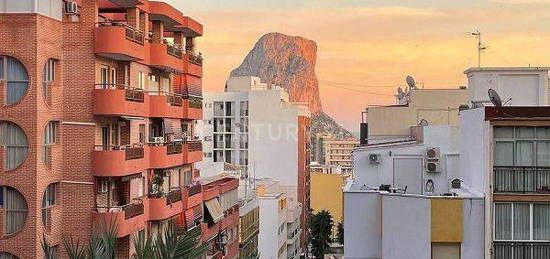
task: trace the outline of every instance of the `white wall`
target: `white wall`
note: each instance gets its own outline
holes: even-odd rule
[[[411,197],[387,195],[382,195],[382,206],[384,218],[382,222],[382,229],[383,233],[382,238],[383,242],[382,249],[384,259],[397,259],[410,258],[413,254],[415,259],[429,259],[431,256],[431,218],[430,199]]]
[[[381,227],[382,221],[380,212],[381,206],[381,196],[376,192],[344,192],[344,213],[345,217],[344,224],[344,249],[346,258],[352,259],[367,258],[382,258],[382,237]]]
[[[38,13],[58,20],[62,20],[62,12],[63,0],[0,0],[0,13]]]
[[[258,240],[258,251],[262,256],[262,258],[270,258],[268,259],[278,258],[278,246],[279,242],[278,237],[279,217],[278,210],[278,198],[260,198],[258,202],[259,202],[259,210],[260,222]]]
[[[536,106],[548,104],[548,70],[543,69],[531,68],[517,69],[519,68],[497,68],[493,69],[489,68],[482,68],[482,70],[476,69],[471,69],[466,71],[468,78],[468,84],[470,95],[470,101],[489,101],[488,94],[488,89],[492,88],[498,92],[503,102],[505,102],[512,98],[507,105],[522,106]]]
[[[485,232],[482,226],[484,226],[484,199],[465,199],[463,203],[463,241],[461,245],[461,259],[480,258],[484,258],[484,236]]]

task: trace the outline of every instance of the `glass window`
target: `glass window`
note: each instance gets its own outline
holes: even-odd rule
[[[512,127],[495,127],[494,130],[494,137],[497,138],[513,138],[514,136],[514,128]]]
[[[9,235],[19,231],[23,226],[25,222],[27,214],[27,204],[25,200],[22,195],[18,191],[11,187],[4,186],[2,189],[3,193],[3,201],[5,213],[4,222],[4,235]]]
[[[534,142],[532,141],[517,141],[516,144],[516,161],[515,161],[517,166],[533,166],[534,164]]]
[[[537,166],[541,166],[550,167],[550,141],[541,141],[537,142]]]
[[[512,142],[508,142],[498,141],[496,142],[495,151],[495,165],[498,166],[512,166],[514,161],[514,143]]]
[[[13,58],[9,57],[4,57],[0,60],[3,62],[2,67],[3,73],[2,77],[6,78],[7,84],[7,88],[6,105],[11,105],[17,103],[23,96],[26,92],[28,87],[28,76],[27,72],[25,68],[20,62]]]
[[[513,236],[514,240],[530,240],[530,204],[526,203],[515,203],[513,209],[514,213],[513,218]]]
[[[512,203],[495,203],[495,240],[512,240],[512,211]]]
[[[44,67],[43,74],[43,82],[53,82],[55,79],[55,60],[53,59],[48,59]]]
[[[533,204],[533,240],[550,240],[550,204]]]
[[[4,76],[4,72],[5,66],[4,64],[5,60],[4,62],[4,57],[0,56],[0,79],[5,79]]]
[[[18,259],[18,257],[10,253],[4,252],[0,252],[0,259]]]
[[[540,139],[550,139],[550,127],[540,127],[536,129],[537,134],[537,138]]]
[[[533,127],[517,127],[516,130],[516,136],[517,138],[526,139],[531,139],[535,138],[535,128]]]
[[[23,162],[26,157],[28,150],[28,146],[27,139],[25,134],[21,128],[15,124],[10,122],[0,122],[0,146],[5,146],[4,169],[9,170],[14,169],[19,166]]]

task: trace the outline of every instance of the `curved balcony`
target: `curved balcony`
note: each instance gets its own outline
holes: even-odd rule
[[[202,204],[203,198],[202,191],[202,187],[199,183],[198,185],[190,186],[184,188],[183,191],[184,207],[186,210]]]
[[[170,94],[159,92],[154,92],[149,94],[150,104],[151,102],[149,117],[175,118],[183,118],[183,101],[182,97],[174,94]]]
[[[204,189],[202,190],[203,196],[203,200],[207,201],[208,200],[218,197],[220,194],[220,189],[222,189],[218,186],[214,186],[206,185],[202,187]]]
[[[173,45],[166,43],[150,43],[150,65],[159,69],[173,73],[183,73],[183,53],[181,49]]]
[[[149,112],[149,96],[145,94],[143,90],[120,85],[108,84],[97,84],[93,92],[93,111],[94,115],[110,115],[108,116],[117,115],[135,116],[142,117],[147,117]]]
[[[183,164],[182,149],[181,143],[165,143],[167,144],[155,145],[149,145],[150,161],[150,168],[158,169],[159,168],[169,168],[179,166]]]
[[[193,54],[188,52],[184,54],[183,71],[183,73],[188,74],[199,77],[202,77],[203,75],[202,67],[203,63],[203,59],[201,56]]]
[[[183,15],[179,10],[172,6],[166,3],[162,2],[154,1],[149,1],[149,19],[152,21],[161,21],[165,24],[167,31],[173,31],[175,26],[180,26],[184,23],[184,19]]]
[[[183,163],[186,164],[202,161],[203,156],[202,147],[202,142],[197,140],[193,141],[187,141],[183,143],[182,151],[183,155]]]
[[[198,120],[202,120],[203,116],[202,104],[202,100],[197,98],[188,98],[183,100],[183,104],[184,110],[183,108],[184,115],[183,113],[183,118],[187,119]]]
[[[177,189],[169,192],[166,196],[158,198],[150,197],[148,198],[149,216],[149,220],[160,220],[169,218],[183,212],[182,193],[181,189]]]
[[[136,232],[145,228],[146,224],[146,217],[144,213],[144,206],[143,201],[139,200],[139,202],[117,207],[101,207],[97,208],[98,212],[94,212],[92,216],[94,225],[99,226],[112,223],[116,224],[117,230],[117,237],[123,237]]]
[[[149,45],[145,40],[144,33],[122,22],[110,21],[108,22],[100,22],[95,29],[94,46],[94,53],[107,58],[126,61],[135,61],[148,60],[149,52],[147,49]]]
[[[141,172],[148,168],[149,168],[149,151],[147,147],[112,146],[97,146],[96,149],[92,154],[92,170],[93,176],[100,177],[116,177],[125,176]]]

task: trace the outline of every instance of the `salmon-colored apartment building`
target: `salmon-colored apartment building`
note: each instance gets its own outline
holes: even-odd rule
[[[90,238],[93,227],[103,221],[115,221],[118,227],[117,258],[129,258],[133,254],[133,236],[158,232],[171,221],[183,231],[198,227],[202,229],[202,241],[211,245],[208,255],[214,258],[235,258],[238,253],[238,204],[236,192],[239,179],[225,178],[203,185],[193,163],[202,160],[202,143],[194,138],[194,121],[202,119],[202,57],[196,46],[196,38],[203,34],[203,26],[167,3],[145,0],[1,0],[0,5],[0,139],[0,258],[43,258],[41,242],[43,234],[53,246],[58,258],[66,258],[62,242],[64,236],[85,242]]]

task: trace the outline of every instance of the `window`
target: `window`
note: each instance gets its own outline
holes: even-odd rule
[[[48,59],[44,67],[43,74],[43,82],[53,82],[55,79],[55,60],[53,59]]]
[[[18,259],[18,257],[10,253],[6,252],[0,252],[0,259]]]
[[[11,170],[16,168],[22,164],[27,155],[28,149],[28,145],[26,135],[20,127],[13,123],[3,121],[5,122],[0,122],[0,146],[3,146],[5,148],[4,161],[4,170]]]
[[[7,86],[7,94],[5,104],[8,105],[12,105],[20,101],[24,94],[26,93],[29,83],[27,71],[21,62],[15,59],[7,56],[0,57],[0,62],[2,62],[0,68],[2,71],[0,75],[0,79],[6,80]]]
[[[495,241],[550,241],[550,203],[495,203],[495,217],[494,215],[495,230],[494,237]]]
[[[109,180],[105,179],[100,179],[98,183],[98,193],[107,193],[109,189]]]
[[[494,156],[495,166],[550,166],[550,128],[546,127],[494,127],[495,149]]]
[[[57,130],[57,122],[50,122],[46,125],[44,133],[43,154],[43,160],[46,165],[49,165],[51,162],[51,145],[55,143],[56,142]]]
[[[11,187],[5,186],[0,186],[0,192],[2,192],[2,208],[5,212],[4,223],[4,236],[12,234],[19,231],[23,226],[26,220],[27,212],[27,204],[21,193],[15,189]]]
[[[143,72],[138,72],[138,88],[140,89],[144,89],[145,87],[145,73]]]
[[[42,202],[42,222],[45,228],[49,231],[51,223],[51,206],[55,205],[56,203],[56,199],[58,183],[53,183],[49,185],[48,185],[45,191],[44,192]]]

